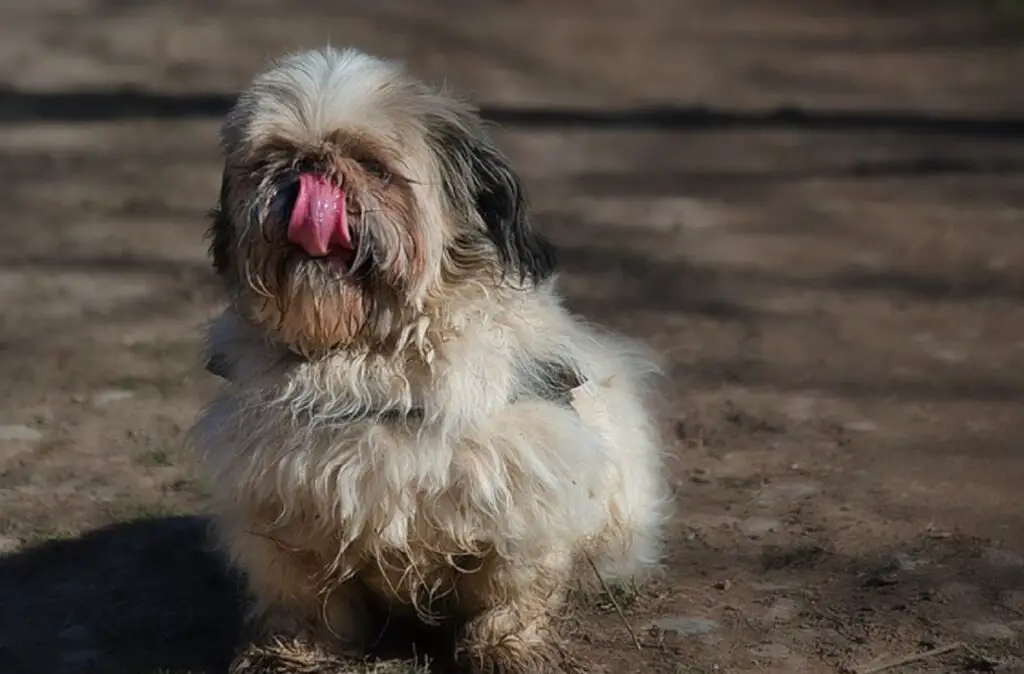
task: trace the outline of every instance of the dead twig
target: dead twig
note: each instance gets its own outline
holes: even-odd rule
[[[605,580],[601,575],[595,563],[589,554],[585,554],[587,561],[599,583],[609,599],[625,628],[631,637],[635,646],[638,651],[642,651],[642,645],[637,635],[629,623],[622,609],[610,588]]]
[[[874,674],[906,665],[951,652],[964,646],[963,642],[955,642],[925,651],[900,657],[895,659],[879,663],[852,667],[849,671],[853,674]]]

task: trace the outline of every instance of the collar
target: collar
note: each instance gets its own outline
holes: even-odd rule
[[[559,361],[535,359],[529,366],[523,368],[516,380],[520,382],[518,388],[510,394],[509,405],[526,400],[545,400],[572,409],[573,393],[585,384],[585,379],[574,365]],[[421,407],[414,407],[407,410],[388,408],[369,408],[353,414],[342,421],[372,421],[378,424],[400,424],[420,423],[423,419],[426,411]],[[227,358],[222,354],[214,353],[209,356],[205,368],[210,373],[226,381],[231,381],[231,369]],[[309,360],[294,351],[289,351],[289,360],[304,362]]]

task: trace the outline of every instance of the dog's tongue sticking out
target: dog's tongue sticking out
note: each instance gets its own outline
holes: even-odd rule
[[[351,236],[347,221],[346,198],[344,190],[326,178],[312,173],[302,173],[299,180],[299,192],[288,224],[288,238],[290,242],[300,246],[310,255],[316,257],[323,257],[333,253],[349,251],[353,248]]]

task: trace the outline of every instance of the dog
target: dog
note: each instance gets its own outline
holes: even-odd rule
[[[225,380],[190,434],[210,489],[217,540],[251,592],[251,643],[326,643],[336,658],[362,657],[390,615],[458,626],[452,652],[464,672],[510,674],[565,671],[554,618],[580,577],[596,570],[603,579],[637,578],[657,570],[669,504],[662,443],[650,400],[658,360],[635,342],[587,323],[566,309],[556,289],[554,247],[532,224],[522,183],[471,104],[407,73],[403,65],[351,49],[322,48],[285,55],[252,81],[222,123],[223,179],[209,232],[212,263],[227,292],[226,308],[207,329],[208,369]]]

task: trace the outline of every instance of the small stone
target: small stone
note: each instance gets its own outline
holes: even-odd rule
[[[847,430],[857,432],[874,432],[879,430],[879,426],[875,422],[868,420],[857,420],[843,424],[843,427]]]
[[[721,580],[714,583],[713,587],[718,590],[725,591],[729,590],[731,587],[731,581],[727,580]]]
[[[915,571],[922,567],[927,565],[928,561],[915,558],[905,553],[896,553],[894,556],[895,562],[900,570],[910,572]]]
[[[690,481],[696,484],[710,484],[712,480],[706,469],[698,468],[694,468],[690,473]]]
[[[717,622],[713,620],[698,617],[676,616],[671,616],[654,621],[654,625],[664,631],[674,631],[682,635],[693,636],[708,635],[715,631],[719,626]]]
[[[774,602],[769,608],[764,617],[765,621],[769,623],[786,623],[791,622],[799,616],[802,608],[799,602],[795,600],[787,598],[780,598]]]
[[[817,485],[803,482],[788,481],[774,483],[771,488],[772,491],[780,495],[796,499],[814,496],[821,492],[821,488]]]
[[[0,536],[0,555],[10,553],[16,551],[21,545],[21,541],[12,537]]]
[[[758,498],[758,503],[765,506],[775,505],[781,502],[789,503],[793,501],[813,497],[821,492],[821,486],[801,481],[782,481],[768,484],[759,491]]]
[[[753,538],[757,538],[777,530],[782,526],[778,520],[767,518],[754,517],[744,520],[740,525],[740,530],[749,537]]]
[[[0,425],[0,441],[12,441],[35,442],[40,440],[44,437],[42,433],[30,427],[21,425]]]
[[[103,406],[133,398],[135,394],[130,391],[124,390],[113,389],[97,393],[93,397],[93,404],[99,406]]]
[[[976,622],[968,624],[968,631],[974,636],[982,639],[991,640],[1008,641],[1016,638],[1016,634],[1015,630],[1008,626],[1000,623],[985,623]]]

